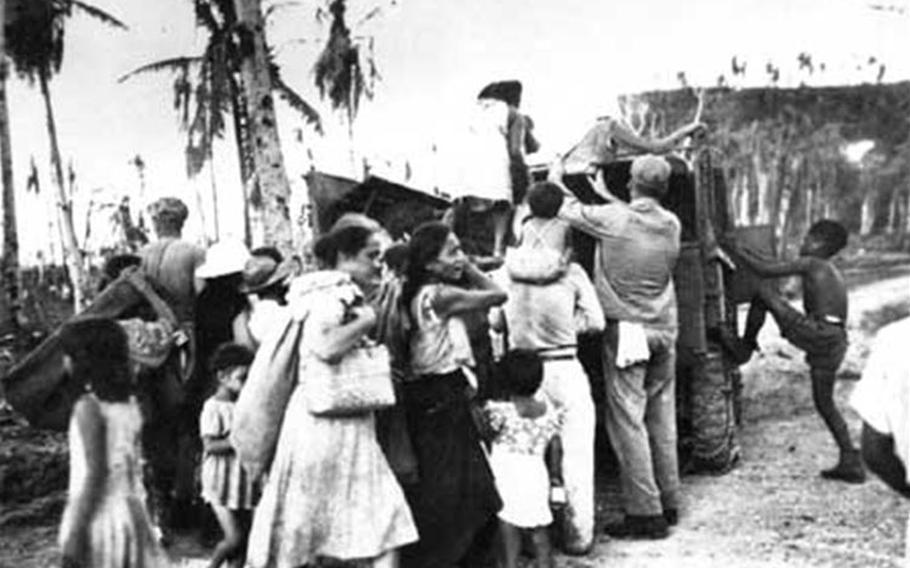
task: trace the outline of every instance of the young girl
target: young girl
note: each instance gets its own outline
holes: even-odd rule
[[[521,545],[521,533],[530,532],[534,544],[537,568],[552,568],[554,562],[547,529],[553,520],[550,507],[564,504],[565,498],[559,466],[561,462],[559,433],[563,413],[545,398],[535,396],[543,379],[542,359],[531,350],[513,350],[506,354],[504,361],[507,377],[508,401],[489,401],[485,408],[490,430],[494,432],[490,462],[504,507],[498,514],[500,521],[500,532],[505,568],[516,568]]]
[[[205,402],[200,417],[200,433],[203,443],[203,458],[201,472],[202,497],[211,507],[225,535],[216,547],[209,568],[218,568],[227,560],[230,566],[242,566],[251,513],[259,496],[259,482],[244,471],[229,440],[232,424],[234,404],[246,378],[248,370],[254,356],[247,348],[235,343],[226,343],[219,346],[212,355],[210,367],[218,383],[216,393]]]
[[[86,385],[88,391],[79,398],[73,410],[69,428],[70,474],[68,498],[61,525],[60,539],[65,567],[141,568],[165,566],[165,558],[156,541],[145,505],[145,498],[140,472],[140,447],[141,415],[134,393],[135,383],[130,367],[126,334],[117,323],[108,319],[92,318],[66,323],[60,337],[64,355],[64,364],[73,380]]]

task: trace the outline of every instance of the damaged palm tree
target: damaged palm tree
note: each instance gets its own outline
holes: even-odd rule
[[[372,38],[367,41],[367,56],[362,58],[361,50],[345,20],[346,5],[344,0],[330,0],[328,11],[332,19],[328,40],[314,67],[314,78],[321,97],[328,99],[333,109],[343,111],[348,128],[349,136],[353,138],[353,122],[358,112],[361,100],[365,97],[369,100],[373,95],[374,82],[380,78],[372,54]],[[361,23],[368,21],[380,13],[380,8],[374,8],[362,19]],[[317,16],[322,17],[320,11]]]
[[[187,175],[193,177],[201,172],[206,163],[212,164],[214,140],[223,137],[226,121],[225,113],[230,112],[245,203],[244,219],[247,244],[251,244],[250,209],[257,210],[263,205],[260,189],[256,182],[250,116],[241,74],[243,56],[234,0],[193,0],[197,26],[205,30],[209,35],[205,50],[201,55],[170,58],[145,65],[121,77],[121,82],[140,73],[170,71],[176,73],[174,84],[174,108],[179,114],[182,127],[187,135],[185,147]],[[267,52],[268,68],[272,87],[277,94],[303,117],[317,132],[321,134],[321,120],[315,109],[283,81],[279,67],[272,61],[272,52]],[[217,203],[217,197],[213,188],[213,201]]]
[[[290,255],[293,251],[293,234],[290,216],[290,186],[285,168],[279,140],[274,96],[275,82],[272,76],[273,66],[270,62],[264,27],[265,23],[260,0],[234,0],[237,22],[238,51],[240,58],[239,70],[247,117],[253,168],[253,176],[248,187],[258,188],[261,193],[263,218],[263,243],[277,247],[284,253]]]
[[[53,177],[57,192],[57,203],[63,231],[66,260],[73,288],[75,308],[77,312],[84,306],[87,289],[86,273],[83,256],[76,238],[73,218],[71,197],[66,190],[60,149],[50,90],[50,80],[60,69],[63,61],[65,22],[77,11],[98,21],[116,28],[126,29],[125,24],[105,11],[77,0],[11,0],[8,4],[6,14],[6,53],[11,59],[18,74],[33,84],[37,82],[44,101]]]
[[[10,322],[14,329],[18,327],[19,291],[19,258],[18,235],[15,200],[15,186],[13,182],[11,138],[9,124],[9,117],[6,90],[8,70],[5,54],[5,30],[6,14],[5,5],[0,1],[0,180],[2,180],[3,240],[2,261],[0,261],[0,276],[3,280],[5,296],[4,300],[8,308]]]

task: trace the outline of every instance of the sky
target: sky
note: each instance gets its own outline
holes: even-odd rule
[[[534,117],[543,154],[552,155],[573,145],[597,116],[615,112],[617,94],[680,86],[676,74],[683,71],[692,86],[713,86],[721,73],[736,87],[768,84],[764,66],[769,60],[781,69],[781,86],[875,82],[879,64],[868,65],[870,56],[887,65],[884,81],[910,80],[910,0],[879,1],[897,10],[874,9],[875,0],[569,0],[544,2],[536,0],[371,0],[349,0],[349,19],[359,42],[371,40],[381,77],[372,100],[365,102],[354,126],[354,158],[343,121],[322,103],[312,83],[312,65],[329,29],[313,15],[327,0],[276,0],[267,30],[286,81],[321,110],[328,132],[320,138],[287,108],[279,107],[280,135],[293,192],[300,197],[306,190],[301,176],[312,167],[333,173],[355,175],[352,163],[368,158],[376,172],[394,179],[403,177],[406,159],[412,168],[409,184],[427,190],[450,185],[465,122],[480,88],[490,81],[513,77],[524,82],[523,110]],[[212,193],[217,190],[221,237],[239,237],[241,195],[236,157],[230,135],[217,147],[213,168],[189,181],[184,173],[184,142],[173,105],[172,75],[164,73],[117,82],[123,74],[152,61],[200,52],[206,37],[194,27],[190,0],[93,0],[129,25],[129,31],[114,30],[77,14],[67,25],[64,68],[51,84],[62,152],[77,174],[77,222],[82,226],[88,200],[108,201],[126,193],[139,205],[166,194],[182,197],[193,210],[187,232],[193,237],[214,236]],[[15,78],[8,87],[23,262],[28,263],[48,240],[47,205],[24,188],[31,158],[37,164],[45,194],[51,191],[44,111],[37,89]],[[826,71],[809,75],[798,70],[797,54],[807,51]],[[732,80],[729,64],[733,56],[747,63],[747,76]],[[138,172],[130,162],[137,154],[144,160],[146,191],[140,196]],[[367,11],[379,5],[381,14],[364,24],[359,21]]]

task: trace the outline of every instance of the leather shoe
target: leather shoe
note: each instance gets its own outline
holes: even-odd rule
[[[669,536],[669,527],[667,521],[663,515],[649,515],[645,516],[633,515],[627,515],[622,522],[607,524],[604,529],[606,533],[612,537],[619,539],[662,539]]]
[[[678,510],[675,508],[668,508],[663,510],[663,516],[669,526],[676,526],[678,523]]]

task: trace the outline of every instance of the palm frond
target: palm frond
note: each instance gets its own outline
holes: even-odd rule
[[[194,0],[194,13],[196,26],[205,29],[211,33],[212,32],[220,27],[214,14],[212,5],[208,1],[202,0]]]
[[[283,80],[277,71],[277,67],[273,66],[272,75],[273,86],[279,95],[284,100],[295,110],[301,113],[308,124],[312,125],[315,131],[322,136],[323,129],[320,115],[317,110],[313,107],[288,85]]]
[[[101,9],[78,0],[67,0],[68,5],[81,11],[87,15],[113,27],[115,27],[127,30],[128,26],[116,17]]]
[[[265,10],[264,17],[267,21],[275,12],[285,9],[302,5],[302,2],[291,0],[287,1],[274,3]]]
[[[190,67],[200,64],[204,61],[201,56],[185,56],[166,59],[141,66],[121,76],[117,81],[121,83],[137,75],[155,72],[170,71],[177,72],[184,71],[188,71]]]
[[[355,29],[361,26],[369,21],[373,19],[382,13],[382,6],[377,6],[371,10],[358,21],[355,25]]]

